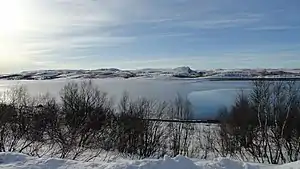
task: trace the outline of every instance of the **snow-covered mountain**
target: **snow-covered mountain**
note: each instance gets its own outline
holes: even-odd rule
[[[73,79],[78,78],[111,78],[115,77],[122,78],[131,78],[136,77],[153,78],[157,78],[161,77],[166,78],[204,78],[202,77],[211,78],[256,78],[260,77],[273,78],[279,78],[277,77],[286,78],[300,78],[300,69],[227,69],[205,70],[194,70],[186,66],[170,69],[153,69],[153,68],[133,70],[122,70],[114,68],[99,69],[93,70],[44,70],[28,71],[24,71],[19,73],[13,74],[0,75],[0,79],[13,80],[44,80],[48,79],[69,78]]]

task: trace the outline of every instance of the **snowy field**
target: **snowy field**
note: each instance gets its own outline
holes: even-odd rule
[[[224,106],[230,106],[235,99],[238,91],[242,89],[246,90],[250,88],[250,82],[246,81],[213,81],[215,82],[204,80],[168,80],[156,79],[134,78],[130,79],[112,78],[105,79],[96,79],[92,80],[101,90],[108,93],[116,102],[126,90],[132,98],[143,97],[163,101],[172,101],[176,96],[178,94],[189,99],[193,106],[194,112],[194,118],[198,119],[205,118],[215,117],[218,109]],[[78,79],[74,80],[66,79],[58,79],[54,80],[36,80],[32,81],[20,80],[0,80],[0,93],[16,85],[22,85],[26,87],[31,95],[37,96],[38,95],[48,93],[54,97],[58,97],[59,93],[63,86],[69,82],[81,82],[82,80]]]
[[[112,162],[105,162],[101,161],[95,162],[86,162],[67,160],[51,158],[42,158],[30,157],[22,154],[14,153],[0,153],[0,168],[3,169],[62,169],[300,169],[300,162],[296,162],[282,165],[264,165],[260,164],[248,163],[233,160],[226,158],[218,158],[214,160],[208,161],[192,159],[187,158],[182,156],[178,156],[173,158],[166,156],[162,159],[156,160],[152,159],[138,160],[119,160]]]

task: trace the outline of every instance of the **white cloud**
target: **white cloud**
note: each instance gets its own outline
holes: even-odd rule
[[[300,26],[296,26],[282,25],[270,25],[268,26],[264,26],[254,27],[246,28],[247,30],[256,31],[280,31],[287,30],[296,29],[300,29]]]
[[[92,55],[100,55],[101,49],[108,49],[123,46],[134,44],[138,44],[140,40],[157,39],[157,40],[175,38],[193,37],[194,33],[190,29],[201,29],[217,31],[217,29],[244,27],[248,30],[258,31],[267,30],[275,30],[296,29],[296,27],[286,26],[261,26],[261,23],[266,19],[264,15],[259,13],[246,13],[241,9],[232,8],[235,3],[221,0],[196,0],[186,1],[181,0],[177,1],[145,0],[27,0],[23,2],[23,0],[18,0],[24,4],[23,11],[27,11],[26,17],[26,26],[20,28],[14,36],[2,38],[0,37],[1,48],[0,57],[1,61],[0,66],[0,71],[23,69],[30,67],[35,68],[41,68],[45,67],[50,68],[83,66],[86,67],[93,65],[86,63],[79,63],[79,61]],[[152,63],[156,65],[168,65],[185,64],[198,64],[207,63],[216,64],[207,57],[193,58],[200,62],[187,61],[183,59],[176,60],[172,59],[154,61],[122,62],[114,61],[115,64],[129,66],[148,65]],[[99,67],[101,60],[95,60],[95,67]],[[85,55],[77,54],[83,51],[90,51]],[[66,60],[70,61],[67,63],[60,63]],[[114,63],[108,63],[113,66]],[[92,53],[94,49],[96,53]]]

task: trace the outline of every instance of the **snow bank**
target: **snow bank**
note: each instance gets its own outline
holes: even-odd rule
[[[182,156],[178,156],[174,158],[171,158],[165,155],[164,159],[156,160],[152,159],[142,160],[122,160],[114,162],[86,162],[67,160],[52,158],[38,158],[16,153],[0,153],[0,169],[11,169],[15,168],[22,169],[300,169],[300,162],[291,163],[279,166],[271,165],[253,164],[236,161],[225,158],[219,158],[212,161],[201,161],[187,158]]]

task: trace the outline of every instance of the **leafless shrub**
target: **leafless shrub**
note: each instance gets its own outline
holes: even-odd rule
[[[112,117],[114,111],[112,108],[112,104],[110,100],[105,93],[101,92],[97,87],[93,86],[91,82],[84,82],[80,84],[74,83],[70,83],[65,86],[61,91],[61,100],[62,102],[60,111],[57,115],[57,118],[50,131],[49,135],[59,147],[59,151],[57,152],[61,158],[68,158],[75,159],[85,152],[90,149],[100,149],[105,141],[106,136]]]
[[[191,143],[191,137],[193,133],[194,129],[194,125],[189,123],[175,123],[171,122],[168,126],[169,139],[170,143],[170,147],[171,155],[174,156],[179,155],[177,154],[188,155],[189,153],[189,147]],[[192,114],[190,102],[186,99],[184,99],[178,95],[175,99],[170,105],[169,110],[169,118],[172,119],[178,119],[185,120],[190,118]]]
[[[30,96],[29,95],[25,87],[21,86],[17,86],[6,92],[4,97],[0,106],[0,125],[1,123],[0,139],[1,151],[15,151],[27,153],[31,154],[33,148],[36,144],[44,142],[44,133],[46,129],[46,125],[48,121],[45,117],[41,112],[39,108],[37,99]]]
[[[239,154],[240,157],[246,158],[250,157],[255,161],[275,164],[293,161],[299,159],[299,127],[298,122],[300,115],[299,103],[300,99],[299,86],[294,82],[289,82],[279,81],[275,82],[255,81],[253,84],[253,88],[248,98],[242,95],[238,98],[236,103],[232,108],[232,110],[229,116],[221,126],[221,130],[220,134],[223,139],[227,143],[224,147],[230,150],[231,155],[234,154]]]
[[[140,98],[136,100],[130,100],[129,96],[126,92],[121,99],[119,105],[116,121],[116,141],[116,146],[118,151],[136,156],[140,158],[153,157],[158,157],[164,155],[164,131],[162,122],[150,120],[159,118],[166,113],[166,103],[161,103],[155,102],[144,98]]]

